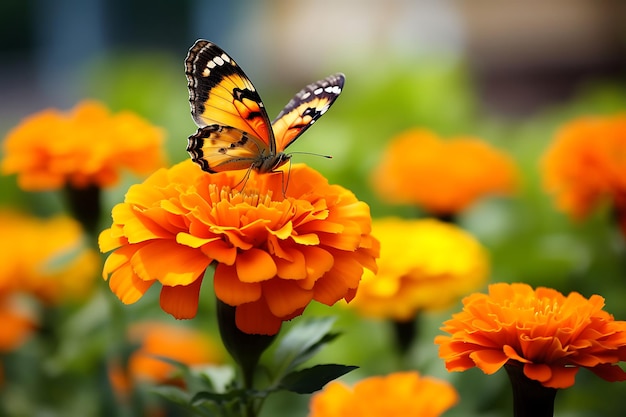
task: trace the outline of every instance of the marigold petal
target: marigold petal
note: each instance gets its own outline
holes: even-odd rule
[[[499,370],[509,359],[502,351],[492,350],[478,350],[473,352],[469,355],[478,368],[487,374],[492,374]]]
[[[265,251],[253,248],[241,253],[237,257],[236,264],[237,275],[242,282],[251,283],[264,281],[273,278],[277,273],[277,267],[272,257]]]
[[[279,332],[282,323],[282,319],[273,315],[263,300],[256,301],[258,302],[247,303],[237,306],[235,316],[235,321],[238,328],[242,331],[249,334],[254,334],[273,335]]]
[[[210,238],[204,238],[198,237],[188,233],[181,232],[176,235],[176,243],[190,247],[196,249],[216,241],[221,241],[221,239],[216,237]]]
[[[123,245],[127,240],[114,235],[111,227],[110,229],[106,229],[101,232],[98,237],[98,245],[101,252],[108,252],[117,248]]]
[[[296,282],[290,281],[282,281],[278,279],[274,279],[263,283],[263,294],[269,309],[273,315],[280,317],[286,316],[291,314],[295,311],[302,309],[313,299],[313,291],[302,289]]]
[[[279,258],[275,259],[277,270],[277,274],[280,278],[301,280],[307,278],[307,271],[305,257],[301,251],[289,248],[285,252],[287,259],[283,259]]]
[[[607,381],[611,382],[626,381],[626,372],[622,368],[617,365],[605,364],[601,364],[588,369]]]
[[[201,251],[206,254],[208,258],[214,259],[216,262],[221,263],[228,265],[232,265],[235,263],[237,256],[237,248],[222,240],[218,239],[207,243],[201,247]]]
[[[201,275],[189,285],[163,286],[160,293],[160,305],[163,310],[178,319],[190,319],[196,316],[198,305],[198,299],[202,281]]]
[[[214,276],[214,288],[216,297],[228,305],[235,306],[259,300],[262,294],[262,288],[260,283],[245,283],[240,281],[238,277],[236,268],[223,264],[218,264]]]
[[[575,384],[575,378],[580,368],[576,367],[553,366],[547,368],[552,374],[550,378],[546,380],[538,380],[545,386],[551,388],[562,389],[570,387]],[[537,377],[544,378],[549,374],[545,369],[537,373]],[[531,364],[527,364],[524,368],[524,373],[530,378],[534,380],[526,372],[526,367]],[[531,370],[539,366],[536,365],[530,365]]]
[[[523,369],[526,376],[531,379],[544,383],[548,381],[553,377],[553,373],[551,367],[545,364],[540,364],[526,363]]]
[[[307,276],[313,282],[322,276],[327,272],[331,270],[334,264],[334,258],[332,254],[325,249],[315,246],[308,247],[302,247],[301,250],[306,261]]]
[[[143,295],[156,280],[144,280],[139,278],[134,272],[129,264],[126,264],[112,273],[109,278],[109,286],[113,293],[125,304],[130,304],[134,303],[143,296]]]
[[[174,241],[166,240],[159,240],[150,242],[137,249],[131,260],[131,264],[136,274],[143,279],[147,280],[152,279],[158,280],[161,284],[169,286],[182,285],[189,285],[200,276],[211,262],[202,252],[197,250],[176,244]]]

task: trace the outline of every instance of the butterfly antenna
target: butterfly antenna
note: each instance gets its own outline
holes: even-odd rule
[[[286,192],[289,185],[290,176],[292,164],[292,162],[290,158],[288,164],[287,176],[287,180],[285,182],[285,175],[284,171],[280,171],[282,172],[282,181],[283,185],[282,189],[283,193],[283,198],[286,198]]]
[[[250,177],[252,169],[252,167],[249,167],[246,171],[246,173],[242,179],[232,188],[234,189],[236,189],[240,186],[238,185],[242,185],[240,192],[243,192],[248,181]]]
[[[298,151],[294,152],[290,152],[289,155],[299,154],[304,155],[309,155],[326,158],[326,159],[330,159],[334,158],[330,155],[326,155],[309,152],[305,152]]]

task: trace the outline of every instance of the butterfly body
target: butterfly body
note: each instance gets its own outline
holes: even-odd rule
[[[326,112],[340,94],[345,80],[343,74],[335,74],[308,85],[295,95],[274,120],[270,121],[262,101],[253,84],[231,57],[216,45],[205,40],[198,40],[189,51],[185,64],[192,117],[199,127],[196,133],[189,137],[187,150],[193,160],[205,171],[212,173],[230,170],[252,169],[260,173],[273,172],[292,158],[283,151],[320,117]]]

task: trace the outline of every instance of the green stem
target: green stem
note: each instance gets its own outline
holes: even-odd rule
[[[554,413],[554,402],[558,389],[545,387],[540,382],[527,378],[523,372],[523,365],[517,362],[511,361],[505,365],[513,390],[513,397],[514,417],[553,417]]]

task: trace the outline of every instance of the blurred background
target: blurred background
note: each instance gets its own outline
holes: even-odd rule
[[[253,80],[272,119],[295,93],[306,84],[337,71],[346,73],[346,87],[337,103],[292,149],[334,156],[333,160],[299,155],[293,159],[311,165],[370,204],[374,216],[414,215],[414,208],[389,206],[375,196],[368,178],[388,140],[411,127],[426,127],[445,137],[465,134],[479,137],[513,155],[523,176],[521,190],[514,199],[496,199],[471,208],[460,222],[490,250],[492,265],[491,281],[519,281],[555,287],[564,292],[576,290],[588,296],[596,292],[607,297],[607,310],[626,320],[624,263],[622,242],[603,216],[593,217],[584,224],[574,224],[555,210],[552,200],[543,192],[537,162],[563,122],[582,114],[607,114],[626,110],[626,3],[622,0],[400,0],[373,1],[351,0],[178,1],[114,0],[3,0],[0,4],[0,133],[3,137],[27,115],[49,107],[68,109],[84,98],[103,100],[112,110],[130,109],[166,131],[170,164],[187,159],[186,138],[197,130],[190,116],[183,62],[190,46],[199,38],[211,40],[227,51]],[[441,324],[450,315],[449,311],[426,318],[423,337],[415,349],[415,368],[454,381],[462,397],[461,407],[446,416],[501,415],[509,387],[479,372],[447,375],[431,341]],[[394,361],[383,338],[370,344],[371,326],[382,335],[387,333],[382,324],[363,324],[352,317],[343,322],[347,335],[336,351],[327,353],[325,360],[362,365],[364,374],[386,371]],[[624,388],[581,373],[580,384],[556,397],[563,416],[621,415],[606,399]],[[17,190],[14,177],[1,177],[0,204],[46,215],[59,209],[52,199],[34,201]],[[121,201],[129,185],[140,180],[130,177],[104,197],[109,206]],[[325,307],[318,309],[324,314],[336,313]]]

